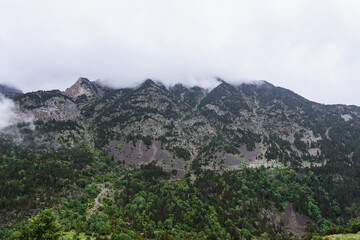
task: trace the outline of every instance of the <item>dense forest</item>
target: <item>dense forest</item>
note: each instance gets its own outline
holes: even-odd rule
[[[360,231],[360,221],[355,219],[359,214],[358,202],[360,202],[360,168],[337,163],[315,168],[246,168],[228,171],[218,171],[190,168],[183,178],[175,178],[177,170],[165,171],[154,162],[146,165],[137,166],[133,164],[128,165],[115,161],[107,154],[85,145],[70,149],[60,149],[53,151],[15,143],[10,140],[2,140],[0,148],[0,202],[1,216],[0,239],[54,239],[58,237],[65,239],[72,233],[71,239],[76,239],[83,235],[88,239],[291,239],[295,237],[287,228],[283,220],[275,221],[273,215],[275,211],[284,212],[286,206],[290,203],[298,214],[309,217],[306,226],[304,239],[310,239],[317,235]],[[101,191],[99,205],[94,207],[95,200]]]

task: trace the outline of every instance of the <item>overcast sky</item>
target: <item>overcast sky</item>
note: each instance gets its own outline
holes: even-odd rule
[[[130,0],[126,1],[61,0],[0,0],[0,83],[10,83],[25,91],[56,89],[63,90],[75,82],[78,77],[86,77],[91,80],[102,79],[118,86],[131,86],[147,78],[159,79],[168,84],[179,82],[213,87],[212,76],[218,76],[230,82],[254,80],[265,80],[277,86],[288,88],[311,100],[323,103],[340,103],[360,105],[360,1],[302,0],[263,1],[217,0]]]

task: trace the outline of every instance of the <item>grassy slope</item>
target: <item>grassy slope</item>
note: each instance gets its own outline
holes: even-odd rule
[[[338,235],[333,235],[327,236],[328,239],[333,240],[360,240],[360,234],[336,234]]]

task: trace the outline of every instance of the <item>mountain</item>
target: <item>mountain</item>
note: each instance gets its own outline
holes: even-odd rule
[[[12,98],[24,116],[28,116],[27,122],[15,124],[6,132],[0,132],[0,239],[38,239],[42,232],[51,233],[39,226],[53,225],[54,236],[61,234],[64,238],[87,238],[140,239],[254,239],[292,239],[299,237],[310,239],[317,234],[356,233],[360,223],[360,109],[356,106],[318,104],[308,100],[289,90],[261,81],[253,83],[230,84],[219,78],[219,85],[211,90],[178,84],[168,88],[161,84],[148,79],[135,88],[114,89],[80,77],[75,84],[63,92],[58,90],[29,92]]]
[[[94,96],[101,94],[105,91],[104,90],[100,85],[95,82],[90,82],[87,78],[83,78],[81,77],[69,88],[68,88],[62,93],[65,95],[73,99],[76,99],[81,96],[91,97]]]
[[[50,121],[59,122],[63,125],[70,124],[65,134],[63,130],[53,129],[45,134],[52,138],[68,139],[62,142],[51,142],[57,146],[81,143],[85,137],[95,148],[108,150],[117,161],[140,163],[146,163],[156,160],[168,168],[182,169],[190,164],[217,169],[234,169],[246,166],[302,166],[334,164],[340,160],[350,163],[360,160],[360,108],[355,106],[337,105],[325,105],[312,102],[286,89],[274,86],[267,82],[263,81],[252,84],[243,83],[238,85],[232,85],[222,80],[218,86],[210,91],[197,87],[188,88],[180,84],[167,88],[149,79],[136,88],[116,89],[106,88],[85,78],[80,79],[64,92],[56,91],[41,91],[25,94],[16,98],[22,109],[34,115],[37,120],[37,128],[41,129]],[[47,138],[42,136],[35,141],[48,143]],[[69,142],[68,132],[72,137]]]
[[[1,84],[0,85],[0,94],[1,94],[9,98],[12,98],[23,94],[24,93],[20,90],[16,88],[9,86]]]

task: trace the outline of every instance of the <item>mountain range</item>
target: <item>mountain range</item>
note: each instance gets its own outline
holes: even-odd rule
[[[79,145],[85,141],[95,148],[107,151],[118,161],[137,164],[148,163],[155,160],[165,168],[183,170],[189,167],[219,169],[237,169],[246,166],[257,167],[262,166],[321,166],[327,164],[345,163],[349,165],[360,159],[360,108],[356,106],[336,105],[325,105],[310,101],[289,90],[275,86],[265,81],[232,85],[219,78],[219,85],[211,90],[195,87],[188,87],[178,84],[168,88],[161,84],[148,79],[136,88],[116,89],[102,85],[101,82],[92,82],[85,78],[79,78],[77,82],[63,92],[58,90],[31,92],[17,95],[14,99],[24,113],[34,115],[36,131],[26,131],[25,137],[28,141],[51,148],[73,147]]]
[[[0,130],[0,239],[40,239],[40,235],[49,233],[47,229],[39,230],[39,226],[62,226],[51,231],[64,238],[85,239],[111,239],[296,239],[311,239],[320,232],[323,236],[336,233],[355,233],[360,230],[360,108],[356,106],[318,104],[308,100],[289,90],[261,81],[250,83],[230,84],[220,78],[216,88],[187,87],[180,84],[169,87],[149,79],[134,88],[112,88],[99,81],[93,82],[81,77],[66,90],[39,91],[24,93],[6,86],[0,87],[2,110],[7,115]]]

